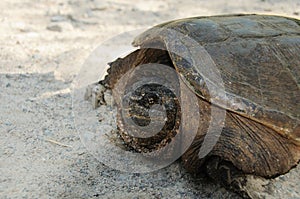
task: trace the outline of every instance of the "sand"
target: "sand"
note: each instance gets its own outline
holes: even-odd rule
[[[42,1],[18,0],[1,0],[0,5],[0,97],[1,101],[0,112],[0,172],[0,198],[239,198],[239,196],[202,177],[197,178],[187,173],[178,161],[163,169],[145,174],[124,173],[110,168],[95,159],[87,150],[82,143],[76,131],[72,109],[72,83],[83,64],[93,50],[104,41],[124,32],[152,26],[159,23],[174,19],[193,16],[235,13],[253,13],[276,14],[299,18],[300,10],[300,0],[256,0],[252,1],[234,0],[222,0],[200,1],[192,0],[180,1],[162,0],[154,1],[78,0],[65,1],[61,0]],[[255,197],[280,198],[300,198],[300,167],[298,166],[289,173],[267,182],[267,186]]]

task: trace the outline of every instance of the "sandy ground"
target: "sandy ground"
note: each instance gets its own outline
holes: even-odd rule
[[[77,0],[64,1],[60,0],[43,1],[39,0],[1,0],[0,5],[0,97],[1,101],[0,114],[0,198],[238,198],[238,196],[203,178],[196,178],[186,173],[178,162],[158,171],[146,174],[130,174],[117,171],[109,168],[99,162],[85,149],[80,140],[73,123],[71,94],[72,82],[87,57],[101,42],[125,31],[148,27],[166,21],[178,18],[202,15],[210,15],[230,13],[258,13],[277,14],[299,18],[300,10],[300,0],[255,0],[251,1],[235,0],[218,0],[203,1],[189,0],[183,1],[159,0],[155,1]],[[272,198],[300,198],[300,167],[296,167],[288,174],[275,179],[269,182],[268,189],[263,195]]]

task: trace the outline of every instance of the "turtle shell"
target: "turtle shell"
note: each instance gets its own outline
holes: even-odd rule
[[[199,122],[197,134],[192,143],[182,156],[184,167],[191,172],[197,172],[205,170],[213,179],[224,175],[217,172],[226,169],[225,173],[229,175],[229,163],[240,172],[265,177],[273,177],[287,172],[299,162],[300,158],[300,34],[300,20],[277,16],[255,15],[228,15],[226,16],[198,17],[178,20],[165,23],[154,27],[144,32],[135,39],[132,45],[141,47],[123,58],[118,59],[111,63],[106,78],[99,82],[108,89],[119,90],[114,88],[123,75],[137,66],[149,63],[158,63],[175,68],[183,82],[199,97],[191,103],[198,103],[200,115],[193,115],[193,121]],[[174,106],[177,106],[177,99],[171,96],[167,97],[162,96],[170,110],[169,124],[176,124],[162,129],[158,134],[150,138],[142,138],[130,136],[126,131],[124,119],[118,109],[118,126],[120,134],[125,143],[137,151],[147,152],[159,151],[178,134],[178,123],[188,122],[191,127],[195,124],[190,120],[181,121],[179,107],[176,113],[172,112]],[[212,114],[212,107],[226,111],[225,120],[216,125],[222,126],[221,133],[217,143],[213,143],[213,149],[205,156],[200,156],[201,148],[205,143],[206,136],[210,121],[214,118]],[[133,102],[133,107],[144,110],[148,101],[138,101]],[[131,115],[144,118],[144,114],[139,114],[135,108]],[[155,85],[149,88],[150,94],[155,94]],[[140,99],[140,93],[135,93],[134,99]],[[219,160],[224,161],[225,167],[219,164]],[[174,145],[174,149],[181,148]],[[116,99],[121,98],[117,94]],[[151,69],[147,70],[151,74]],[[230,174],[227,179],[231,179]]]
[[[233,16],[198,17],[172,21],[153,27],[137,37],[133,43],[134,46],[139,46],[143,48],[164,46],[167,50],[176,69],[183,79],[196,94],[207,101],[234,113],[241,115],[271,128],[280,134],[300,145],[300,20],[277,16],[255,15],[235,15]],[[221,81],[210,72],[206,72],[208,67],[213,67]],[[222,87],[223,92],[213,92],[221,89]]]

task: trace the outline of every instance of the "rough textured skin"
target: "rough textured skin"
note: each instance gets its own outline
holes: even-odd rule
[[[214,179],[226,181],[225,185],[234,185],[234,177],[239,177],[244,173],[270,178],[285,173],[299,162],[300,156],[299,133],[300,107],[300,56],[300,26],[297,20],[271,16],[245,15],[247,16],[227,16],[196,18],[185,19],[163,24],[159,26],[175,29],[191,37],[204,47],[211,56],[219,69],[225,86],[226,96],[221,104],[211,104],[210,96],[205,85],[200,84],[201,74],[195,73],[194,67],[174,55],[162,50],[143,48],[152,42],[166,45],[167,49],[171,44],[167,43],[155,33],[156,29],[150,29],[136,39],[133,45],[138,45],[142,48],[130,54],[126,57],[113,62],[105,79],[101,83],[111,90],[120,77],[131,68],[143,63],[162,63],[174,68],[184,76],[186,81],[199,97],[198,102],[200,109],[199,127],[197,136],[191,146],[182,158],[185,166],[190,172],[198,172],[205,171]],[[225,123],[220,137],[213,149],[205,158],[199,159],[198,154],[209,124],[211,106],[215,106],[221,109],[226,109]],[[137,146],[139,141],[132,142],[132,138],[127,138],[125,130],[120,127],[123,122],[119,120],[119,127],[123,138],[128,145],[134,145],[136,149],[143,146]]]

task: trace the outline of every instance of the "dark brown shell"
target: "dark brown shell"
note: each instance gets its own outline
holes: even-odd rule
[[[225,89],[226,96],[220,96],[218,100],[214,100],[213,103],[221,107],[239,114],[261,123],[275,130],[286,137],[293,139],[295,142],[300,144],[300,20],[276,16],[254,15],[242,15],[240,16],[232,16],[198,17],[173,21],[159,25],[143,33],[134,41],[134,45],[139,46],[144,46],[158,41],[163,43],[168,50],[176,48],[174,40],[161,33],[166,29],[171,29],[196,41],[193,45],[202,45],[213,60],[220,73]],[[197,61],[192,57],[190,62],[184,61],[174,53],[170,53],[173,63],[179,73],[183,74],[188,85],[201,97],[207,101],[211,101],[209,91],[201,82],[205,77],[207,81],[215,81],[211,79],[207,79],[206,74],[201,71],[196,71]],[[199,50],[194,46],[188,46],[186,52],[191,53],[194,49]],[[200,51],[193,54],[200,56]]]

